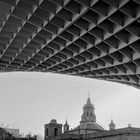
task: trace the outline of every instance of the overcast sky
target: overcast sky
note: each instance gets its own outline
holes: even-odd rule
[[[49,122],[52,118],[57,119],[58,123],[64,124],[66,119],[67,118],[71,128],[73,128],[78,125],[81,118],[82,110],[83,105],[85,104],[89,93],[90,93],[90,98],[96,109],[95,111],[98,123],[108,130],[108,125],[110,122],[112,116],[117,128],[123,127],[127,127],[129,122],[133,127],[140,127],[140,118],[139,120],[140,112],[140,90],[132,87],[116,83],[99,80],[70,76],[57,74],[43,73],[30,73],[26,72],[24,73],[18,72],[16,73],[12,72],[10,73],[0,73],[0,124],[10,127],[19,128],[21,132],[26,133],[31,132],[34,134],[44,134],[44,124]]]

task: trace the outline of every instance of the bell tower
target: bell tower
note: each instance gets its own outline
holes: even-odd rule
[[[54,119],[52,119],[49,124],[46,124],[45,127],[45,133],[44,140],[51,140],[52,138],[53,137],[58,136],[62,134],[62,124],[58,124],[56,120]]]
[[[96,122],[96,116],[94,112],[95,108],[93,104],[91,102],[90,98],[88,97],[87,101],[83,108],[83,114],[82,114],[80,123],[91,122]]]

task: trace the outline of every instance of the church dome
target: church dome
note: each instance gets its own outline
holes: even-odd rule
[[[113,121],[112,119],[111,122],[109,125],[110,126],[115,126],[114,122]]]
[[[84,109],[94,109],[94,106],[91,102],[89,96],[87,100],[87,101],[83,108]]]
[[[96,116],[94,111],[95,109],[94,105],[92,104],[90,99],[89,96],[86,103],[83,107],[83,113],[81,117],[80,125],[76,127],[76,129],[85,130],[85,131],[88,130],[93,132],[96,131],[94,132],[104,130],[103,127],[96,123]]]
[[[50,124],[57,124],[57,123],[56,119],[52,119],[50,122]]]
[[[81,117],[81,121],[79,122],[96,122],[96,116],[94,112],[95,109],[94,106],[91,102],[90,98],[88,96],[86,104],[83,106],[83,113]]]

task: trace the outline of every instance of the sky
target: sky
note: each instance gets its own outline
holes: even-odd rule
[[[140,112],[139,108],[140,106],[140,90],[133,87],[117,83],[100,80],[85,78],[74,76],[63,75],[50,73],[30,72],[11,72],[9,73],[0,73],[0,125],[4,127],[19,128],[21,133],[27,134],[27,133],[44,135],[44,124],[49,123],[51,119],[56,119],[58,123],[65,124],[66,117],[71,128],[76,127],[79,123],[81,119],[83,105],[85,104],[89,93],[91,100],[95,107],[95,113],[97,118],[97,122],[107,130],[112,117],[117,128],[126,127],[130,124],[134,127],[140,127],[140,118],[139,120]]]

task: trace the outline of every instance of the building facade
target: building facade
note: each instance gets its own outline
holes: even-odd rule
[[[92,104],[90,99],[89,96],[86,103],[83,107],[83,112],[81,118],[80,124],[73,129],[69,130],[69,125],[66,119],[66,123],[63,126],[63,133],[62,130],[62,124],[58,124],[56,120],[51,120],[50,123],[45,125],[45,140],[69,140],[76,139],[74,140],[83,139],[104,140],[140,140],[140,128],[134,128],[130,126],[132,125],[127,125],[129,126],[125,128],[117,129],[115,128],[115,124],[112,119],[111,122],[109,125],[109,130],[106,130],[96,122],[95,108],[93,104]]]

